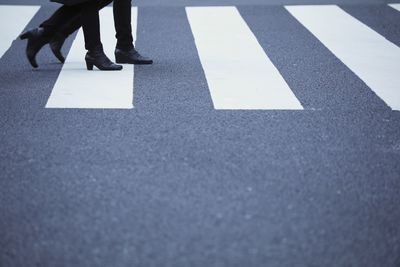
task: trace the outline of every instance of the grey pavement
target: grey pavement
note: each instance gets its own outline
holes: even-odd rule
[[[32,70],[24,57],[25,42],[17,40],[0,60],[0,267],[29,266],[278,266],[357,266],[400,267],[400,112],[392,110],[363,82],[284,9],[282,5],[300,1],[263,1],[259,0],[237,1],[137,1],[139,9],[137,49],[156,60],[153,66],[135,66],[134,95],[136,108],[129,110],[44,109],[45,104],[63,66],[55,61],[47,46],[39,55],[40,69]],[[304,107],[305,111],[221,111],[214,108],[183,5],[220,5],[236,5],[260,43]],[[300,3],[336,4],[400,47],[400,13],[386,6],[387,1],[326,1],[308,0]],[[0,0],[0,4],[44,4],[26,28],[35,27],[56,8],[55,4],[48,5],[46,1],[10,1]],[[73,43],[71,37],[64,48],[66,54]]]

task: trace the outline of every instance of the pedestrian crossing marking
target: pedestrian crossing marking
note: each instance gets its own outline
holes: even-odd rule
[[[400,4],[389,4],[389,6],[399,11],[400,11]]]
[[[341,9],[337,6],[330,5],[328,6],[286,6],[287,10],[329,49],[334,54],[360,78],[389,106],[395,110],[400,110],[400,48],[386,39],[382,36]]]
[[[267,56],[254,35],[235,7],[187,7],[186,11],[195,40],[202,66],[204,70],[215,109],[248,110],[253,109],[272,110],[270,109],[297,110],[304,109],[277,69]]]
[[[227,7],[186,7],[186,14],[194,37],[195,43],[208,85],[215,109],[247,110],[256,109],[265,110],[304,109],[259,43],[252,31],[235,7]],[[400,110],[400,48],[337,6],[332,5],[320,6],[284,6],[288,11],[324,45],[375,92],[389,106],[395,110]],[[133,108],[134,77],[134,66],[125,64],[123,71],[117,72],[86,71],[84,59],[85,53],[82,31],[79,31],[46,105],[46,108],[74,108],[129,109]],[[40,6],[16,6],[0,5],[0,59],[8,49],[13,41],[22,31],[39,10]],[[101,27],[103,43],[107,55],[114,59],[115,37],[112,9],[108,7],[101,11]],[[132,12],[133,35],[136,36],[137,8],[133,7]],[[389,6],[400,11],[400,4],[389,4]]]
[[[104,109],[133,109],[133,93],[134,69],[133,65],[124,65],[123,71],[86,71],[84,58],[85,54],[83,32],[80,30],[67,57],[66,61],[62,69],[46,105],[46,108],[59,108]],[[105,53],[114,61],[114,51],[116,42],[112,7],[107,7],[102,10],[100,15],[101,27],[101,35]],[[134,39],[136,39],[137,7],[132,7],[132,32]]]
[[[1,5],[0,8],[0,59],[7,50],[11,47],[12,43],[18,36],[23,30],[35,14],[36,14],[40,7],[38,6],[19,6]]]

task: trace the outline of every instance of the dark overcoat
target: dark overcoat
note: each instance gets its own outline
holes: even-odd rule
[[[74,5],[79,4],[90,1],[91,0],[50,0],[51,2],[55,2],[70,6]]]

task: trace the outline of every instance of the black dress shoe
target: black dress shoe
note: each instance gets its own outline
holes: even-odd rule
[[[153,60],[147,57],[145,57],[139,54],[139,52],[134,48],[129,49],[131,50],[125,50],[116,48],[115,53],[116,63],[123,64],[134,64],[143,65],[152,64]]]
[[[65,62],[65,58],[62,54],[61,49],[62,48],[67,37],[67,36],[61,34],[57,34],[50,40],[49,45],[53,53],[60,62],[63,63]]]
[[[45,34],[45,32],[43,28],[36,28],[28,31],[19,36],[21,40],[28,39],[28,41],[26,49],[26,54],[30,64],[35,68],[39,67],[36,61],[36,56],[40,49],[50,41],[50,37],[49,36]]]
[[[96,66],[99,70],[110,71],[115,71],[122,70],[123,66],[113,63],[105,54],[102,49],[98,49],[94,50],[88,51],[85,57],[86,64],[87,66],[87,70],[93,70],[93,66]]]

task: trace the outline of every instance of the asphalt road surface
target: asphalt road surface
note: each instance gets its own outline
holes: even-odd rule
[[[0,221],[0,266],[122,266],[359,266],[400,267],[400,67],[400,5],[387,5],[399,1],[237,0],[206,1],[162,0],[137,1],[133,19],[138,50],[156,60],[152,66],[125,66],[122,73],[87,72],[80,53],[84,53],[80,33],[70,37],[62,51],[69,57],[64,65],[58,63],[46,46],[38,56],[40,68],[33,71],[24,56],[25,42],[16,39],[21,30],[35,27],[58,7],[45,1],[0,0]],[[101,37],[112,48],[112,24]],[[112,20],[109,7],[102,16],[103,21]],[[12,9],[6,5],[18,5],[19,9]],[[324,7],[309,5],[330,4]]]

